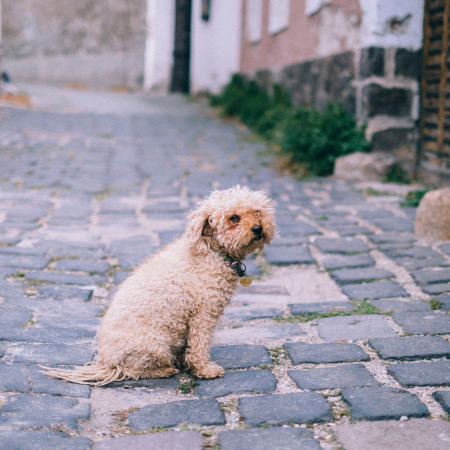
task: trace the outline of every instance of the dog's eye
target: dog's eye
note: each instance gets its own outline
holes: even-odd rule
[[[233,222],[237,222],[236,223],[240,221],[240,217],[238,215],[234,215],[229,219]]]

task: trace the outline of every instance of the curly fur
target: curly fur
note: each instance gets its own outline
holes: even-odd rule
[[[122,284],[106,314],[99,335],[99,351],[96,362],[72,370],[46,369],[48,376],[82,384],[102,385],[125,379],[168,377],[182,369],[189,369],[198,378],[213,378],[224,375],[223,368],[210,361],[210,341],[215,325],[235,291],[239,277],[216,251],[223,251],[241,262],[249,254],[269,243],[274,235],[274,211],[268,198],[261,192],[255,192],[246,187],[237,186],[223,191],[215,191],[201,202],[191,214],[184,235],[147,260]],[[252,228],[256,225],[262,226],[262,239],[256,240]],[[236,223],[230,220],[235,214],[241,219]]]

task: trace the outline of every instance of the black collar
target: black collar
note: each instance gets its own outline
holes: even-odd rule
[[[222,251],[218,250],[213,250],[221,256],[225,262],[229,263],[229,267],[231,267],[239,277],[243,277],[246,276],[246,265],[241,262],[237,260],[236,260],[226,253]]]

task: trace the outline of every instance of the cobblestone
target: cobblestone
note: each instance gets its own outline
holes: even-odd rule
[[[364,385],[361,377],[352,382],[352,373],[362,373],[382,386],[341,390],[352,410],[351,419],[398,420],[402,415],[427,417],[426,402],[433,419],[442,416],[447,392],[423,383],[445,382],[445,360],[387,364],[392,360],[431,359],[447,357],[450,301],[442,294],[440,311],[431,311],[427,295],[450,293],[450,244],[429,245],[417,242],[412,232],[415,208],[402,208],[400,201],[409,188],[391,184],[356,184],[323,177],[302,182],[272,170],[266,144],[248,139],[251,135],[232,124],[208,117],[203,101],[186,102],[183,98],[88,92],[94,109],[99,103],[112,112],[87,111],[77,92],[49,88],[53,99],[69,95],[61,104],[77,103],[77,115],[58,109],[48,111],[2,108],[0,126],[0,383],[1,398],[0,425],[12,430],[0,430],[0,448],[25,448],[31,441],[36,448],[101,449],[152,444],[162,448],[189,448],[185,433],[191,433],[193,449],[202,446],[200,434],[182,431],[182,425],[201,427],[205,446],[228,448],[279,448],[337,449],[331,431],[350,421],[340,394],[325,387],[330,404],[319,393],[301,392],[287,372],[312,377],[310,387]],[[146,257],[183,234],[188,211],[213,190],[238,184],[265,191],[276,203],[277,236],[265,252],[245,261],[253,285],[238,288],[212,338],[211,359],[226,368],[225,378],[197,381],[199,387],[185,394],[192,376],[182,371],[171,378],[118,381],[102,388],[68,383],[46,377],[38,365],[70,367],[92,360],[96,346],[95,332],[117,288]],[[368,299],[379,311],[370,314],[311,319],[306,314],[346,314],[356,307],[347,300]],[[405,384],[412,371],[411,392],[392,389],[394,370],[402,372]],[[139,113],[116,114],[111,105],[131,102]],[[136,431],[162,425],[177,431],[129,436]],[[367,196],[368,187],[395,194],[387,197]],[[243,426],[264,426],[270,429],[236,430]],[[404,333],[445,335],[400,337]],[[68,433],[29,429],[51,427]],[[224,396],[217,399],[198,399],[198,395]],[[291,425],[311,423],[310,430]],[[365,339],[380,351],[372,352]]]

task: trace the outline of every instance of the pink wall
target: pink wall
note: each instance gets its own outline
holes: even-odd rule
[[[322,11],[308,17],[305,13],[305,0],[290,0],[290,20],[288,28],[273,35],[267,31],[269,17],[269,0],[263,0],[262,37],[258,43],[251,43],[246,35],[246,1],[243,2],[243,25],[241,61],[241,71],[247,73],[262,69],[280,67],[318,57],[317,49],[318,43],[318,34]],[[333,0],[331,7],[334,12],[340,7],[344,13],[361,15],[359,0]],[[336,53],[350,49],[345,39],[340,40],[340,49],[330,53]]]

